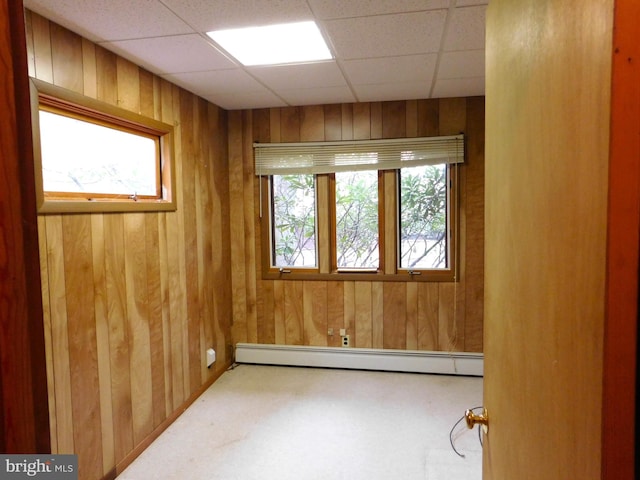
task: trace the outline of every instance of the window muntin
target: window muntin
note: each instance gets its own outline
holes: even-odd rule
[[[316,211],[315,176],[311,174],[291,174],[289,175],[274,175],[271,179],[271,210],[272,266],[282,268],[317,268],[316,231]]]
[[[360,270],[375,270],[379,268],[380,237],[378,183],[378,172],[370,170],[355,172],[335,172],[335,243],[336,269],[341,270],[353,269]]]
[[[31,114],[33,131],[36,195],[39,213],[113,212],[136,211],[171,211],[176,209],[175,178],[173,160],[173,126],[32,78],[31,83]],[[69,152],[63,152],[51,158],[51,136],[61,136],[56,132],[49,134],[50,122],[52,118],[58,123],[64,123],[66,129],[79,127],[103,130],[118,138],[103,138],[102,144],[95,140],[78,156],[77,151],[87,134],[83,131],[76,131],[56,145],[69,148]],[[102,156],[102,152],[107,151],[113,144],[123,147],[126,153],[115,153],[114,157],[126,157],[125,161],[120,161],[120,178],[112,176],[118,161],[109,159],[92,170],[87,168],[94,161]],[[141,161],[139,153],[132,154],[133,147],[125,138],[135,137],[145,145],[147,161]],[[54,166],[57,161],[63,163],[65,168]],[[41,112],[44,119],[41,126]]]
[[[445,164],[404,168],[399,171],[399,204],[400,208],[399,219],[399,268],[404,269],[414,270],[445,269],[449,267],[448,216],[447,174],[448,170]]]

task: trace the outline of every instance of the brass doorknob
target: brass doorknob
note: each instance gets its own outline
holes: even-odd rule
[[[486,408],[483,408],[483,413],[479,415],[474,413],[471,409],[466,410],[465,414],[466,424],[469,429],[473,429],[476,424],[481,424],[484,431],[486,434],[488,430],[488,416]]]

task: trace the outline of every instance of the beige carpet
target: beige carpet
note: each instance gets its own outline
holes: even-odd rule
[[[460,422],[452,436],[455,448],[466,458],[459,457],[450,446],[450,431],[466,409],[482,404],[482,378],[341,370],[241,365],[226,372],[117,479],[122,480],[206,480],[378,480],[481,480],[481,448],[476,430],[470,431]]]

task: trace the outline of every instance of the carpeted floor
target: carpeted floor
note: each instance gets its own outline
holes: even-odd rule
[[[450,445],[450,430],[468,408],[482,404],[482,378],[343,370],[241,365],[226,372],[117,479],[122,480],[288,480],[481,480],[481,447],[476,430],[468,431],[463,421],[453,430],[453,445],[465,458],[458,456]]]

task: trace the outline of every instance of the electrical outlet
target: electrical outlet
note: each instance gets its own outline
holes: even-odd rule
[[[345,347],[349,347],[350,345],[350,336],[348,335],[343,335],[341,336],[342,346]]]

